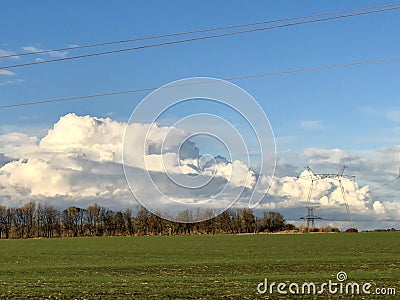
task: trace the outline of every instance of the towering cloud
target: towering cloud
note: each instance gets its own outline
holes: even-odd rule
[[[124,176],[122,166],[122,148],[125,129],[127,125],[107,118],[97,118],[89,116],[78,116],[74,114],[69,114],[62,117],[43,138],[32,137],[19,133],[12,133],[0,136],[0,148],[2,165],[0,171],[0,194],[3,200],[8,199],[7,203],[35,198],[50,198],[68,202],[91,197],[98,197],[114,201],[113,205],[127,205],[120,199],[128,199],[129,191]],[[237,186],[241,185],[240,176],[246,176],[249,171],[246,165],[239,161],[230,162],[220,161],[209,165],[201,170],[198,164],[199,150],[193,142],[188,141],[181,145],[188,133],[172,128],[155,125],[150,132],[147,150],[139,142],[135,142],[135,138],[139,141],[148,133],[149,125],[136,123],[129,125],[134,128],[135,136],[129,152],[124,154],[129,167],[158,173],[190,174],[199,175],[200,171],[206,176],[215,176],[225,180],[232,180],[233,184]],[[231,165],[235,166],[237,170],[241,170],[242,174],[231,174]],[[252,185],[254,181],[250,176],[248,187]],[[142,160],[137,158],[141,155],[145,155],[144,164]],[[164,142],[166,134],[170,137]],[[163,153],[159,152],[163,146]],[[147,185],[142,188],[147,189]]]

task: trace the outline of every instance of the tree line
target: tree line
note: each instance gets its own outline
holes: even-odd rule
[[[208,220],[196,223],[184,223],[169,221],[160,217],[141,206],[137,207],[136,214],[129,208],[122,211],[114,211],[110,209],[96,204],[83,208],[71,206],[62,211],[58,210],[54,206],[45,204],[37,204],[31,202],[17,208],[0,206],[0,239],[21,238],[43,238],[66,237],[107,236],[169,235],[192,234],[232,234],[266,232],[273,232],[296,229],[294,225],[287,223],[282,214],[278,212],[264,212],[262,217],[257,218],[251,209],[230,209]]]

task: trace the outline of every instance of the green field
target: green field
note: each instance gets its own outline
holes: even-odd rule
[[[400,233],[394,232],[381,233],[335,234],[298,234],[187,236],[155,236],[131,237],[6,240],[0,240],[0,298],[5,299],[27,299],[31,298],[50,299],[263,299],[286,299],[275,294],[270,297],[257,295],[257,284],[267,277],[269,281],[326,283],[329,279],[336,280],[337,271],[345,271],[348,275],[348,281],[372,283],[372,290],[376,287],[395,287],[400,294]],[[394,296],[377,297],[369,296],[359,299],[398,299]],[[316,299],[339,299],[339,296],[329,296],[325,294]],[[302,296],[288,297],[287,299],[298,299]],[[341,299],[348,299],[345,295]]]

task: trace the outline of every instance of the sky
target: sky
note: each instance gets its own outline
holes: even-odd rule
[[[400,215],[399,182],[395,179],[399,174],[400,150],[399,61],[393,61],[361,66],[242,80],[232,82],[254,97],[268,118],[275,137],[277,160],[275,178],[268,195],[258,208],[281,210],[289,220],[299,220],[310,183],[296,179],[308,164],[317,173],[337,173],[345,163],[348,167],[345,173],[356,175],[356,183],[348,183],[348,199],[357,220],[373,219],[376,223],[359,223],[362,228],[399,226]],[[117,49],[173,40],[177,37],[88,49],[61,51],[29,57],[0,59],[0,105],[161,86],[188,77],[226,78],[331,65],[398,56],[400,23],[399,10],[277,29],[81,59],[1,70],[5,66]],[[72,203],[82,206],[96,201],[112,207],[135,205],[121,169],[124,129],[135,107],[148,95],[149,91],[87,100],[0,109],[0,204],[16,206],[30,199],[50,202],[62,208]],[[117,2],[99,1],[93,2],[71,1],[67,3],[50,1],[3,3],[0,21],[0,55],[120,40],[309,15],[386,4],[391,1],[285,1],[246,2],[239,1],[206,1],[198,2],[176,1]],[[322,182],[312,198],[322,206],[317,211],[327,219],[343,220],[344,209],[337,182]],[[165,128],[173,128],[172,124],[190,112],[212,113],[230,120],[240,128],[244,125],[229,109],[205,103],[189,105],[174,108],[164,115]],[[197,138],[193,140],[201,154],[211,152],[216,157],[219,148]],[[234,165],[232,160],[227,165],[214,163],[211,173],[229,181],[225,167]],[[180,171],[187,175],[193,162],[185,161]],[[130,125],[139,127],[146,122],[138,119]],[[152,170],[157,174],[162,171],[155,163]],[[196,158],[196,151],[193,147],[190,158]],[[53,174],[52,183],[47,183],[49,174]],[[227,199],[231,197],[229,189],[224,192]],[[265,174],[265,187],[271,179]],[[113,196],[122,199],[112,203]],[[140,172],[143,166],[134,164]],[[187,133],[176,136],[187,138]],[[236,166],[243,167],[239,159]]]

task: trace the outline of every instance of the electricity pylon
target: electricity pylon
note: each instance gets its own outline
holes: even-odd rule
[[[318,217],[314,215],[314,210],[315,208],[319,208],[321,206],[306,206],[306,214],[305,216],[300,218],[306,221],[306,229],[307,233],[309,230],[309,228],[314,229],[315,227],[315,220],[318,219],[323,219],[320,217]]]
[[[317,207],[310,206],[311,196],[312,196],[312,192],[314,185],[314,181],[327,178],[336,180],[338,181],[341,192],[346,209],[347,214],[352,228],[354,228],[354,225],[347,199],[345,190],[342,181],[344,179],[354,180],[355,176],[348,175],[344,175],[344,172],[347,166],[343,166],[341,170],[336,174],[326,173],[316,174],[312,171],[310,167],[307,166],[306,169],[310,174],[310,178],[311,182],[307,200],[305,217],[300,218],[307,221],[307,225],[311,224],[314,226],[315,222],[313,221],[318,218],[313,215],[313,209]]]

